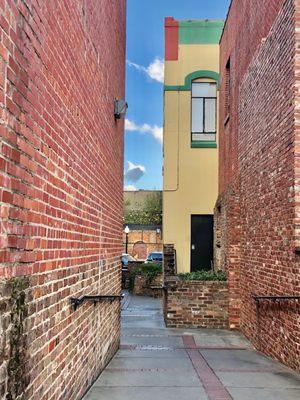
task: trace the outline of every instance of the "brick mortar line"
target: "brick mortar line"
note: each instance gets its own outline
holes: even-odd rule
[[[225,387],[219,379],[215,373],[210,367],[205,359],[198,350],[193,336],[186,335],[182,336],[183,344],[192,347],[190,348],[186,348],[186,351],[197,375],[204,388],[209,400],[232,400],[231,396]]]
[[[182,368],[106,368],[105,371],[110,372],[157,372],[178,371],[182,371]],[[252,372],[259,373],[263,372],[264,374],[265,372],[272,373],[277,373],[284,372],[284,370],[278,369],[271,369],[266,368],[262,369],[245,369],[241,370],[237,368],[216,368],[218,369],[214,369],[214,371],[223,372],[230,372],[247,373]],[[121,358],[123,357],[118,357]]]
[[[170,371],[177,372],[182,371],[182,368],[106,368],[105,371],[108,372],[112,373],[117,372],[166,372]]]
[[[105,371],[112,372],[136,372],[134,371],[143,372],[157,372],[178,371],[182,371],[182,368],[106,368]],[[217,368],[213,371],[224,372],[237,372],[243,374],[241,373],[258,372],[271,372],[269,373],[283,372],[283,371],[279,369],[265,368],[260,369],[250,368],[241,370],[237,368]],[[121,358],[123,357],[118,357]]]
[[[196,347],[190,346],[171,346],[167,345],[165,346],[161,345],[161,348],[169,348],[173,351],[180,350],[185,350],[190,349],[195,350],[221,350],[226,351],[237,350],[241,350],[245,351],[250,349],[243,347],[225,347],[219,346],[221,347],[213,346],[194,346]],[[138,350],[141,348],[146,347],[150,349],[151,351],[151,347],[156,350],[160,350],[160,347],[156,345],[142,344],[136,345],[138,344],[121,344],[120,347],[121,350]]]
[[[182,335],[159,335],[143,334],[132,334],[134,335],[126,334],[122,334],[121,337],[162,337],[166,338],[173,337],[182,337]]]
[[[234,368],[217,368],[213,370],[215,371],[222,372],[230,372],[247,373],[251,372],[258,373],[278,373],[287,372],[282,368],[255,368],[246,368],[242,369]]]

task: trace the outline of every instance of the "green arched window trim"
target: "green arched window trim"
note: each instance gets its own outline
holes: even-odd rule
[[[189,74],[185,77],[185,81],[184,85],[173,86],[171,85],[165,85],[164,88],[165,91],[190,91],[191,89],[192,81],[199,78],[209,78],[215,80],[219,85],[219,73],[215,72],[216,71],[204,70],[198,70],[200,71],[195,71]]]

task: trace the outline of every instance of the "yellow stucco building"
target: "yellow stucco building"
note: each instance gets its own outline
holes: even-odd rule
[[[177,256],[177,269],[179,273],[211,268],[213,260],[213,210],[217,197],[218,175],[218,141],[217,122],[219,66],[219,41],[223,27],[223,21],[177,21],[168,16],[165,20],[165,76],[164,99],[164,161],[163,206],[163,240],[165,244],[174,244]]]

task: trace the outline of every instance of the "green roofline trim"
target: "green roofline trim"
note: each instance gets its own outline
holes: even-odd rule
[[[199,21],[179,21],[179,44],[218,44],[223,31],[224,21],[209,21],[201,20]]]
[[[209,78],[215,80],[219,85],[219,73],[215,72],[216,71],[204,70],[198,70],[200,71],[195,71],[189,74],[185,77],[185,81],[184,85],[165,85],[164,88],[165,91],[190,91],[191,89],[192,81],[199,78]]]
[[[179,20],[179,26],[182,27],[191,28],[191,29],[195,27],[197,28],[201,27],[206,28],[212,28],[223,27],[224,25],[224,20],[222,19],[218,20]]]

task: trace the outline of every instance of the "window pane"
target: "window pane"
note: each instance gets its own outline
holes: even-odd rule
[[[205,127],[204,131],[207,132],[215,132],[216,130],[216,100],[214,99],[205,99]]]
[[[198,133],[193,133],[192,136],[192,141],[216,141],[216,134]]]
[[[214,83],[208,83],[200,82],[198,83],[192,83],[192,97],[216,97],[216,84]]]
[[[195,98],[196,99],[192,99],[192,132],[203,132],[203,99]]]

